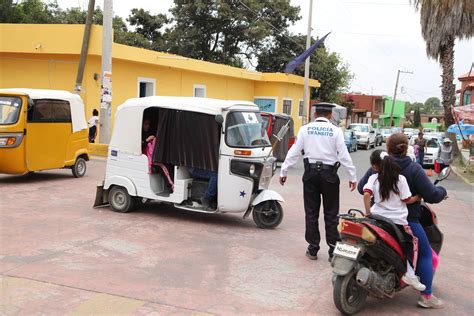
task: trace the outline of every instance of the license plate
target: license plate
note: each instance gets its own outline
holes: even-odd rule
[[[359,247],[343,243],[337,242],[334,250],[334,254],[340,256],[356,260],[360,251]]]

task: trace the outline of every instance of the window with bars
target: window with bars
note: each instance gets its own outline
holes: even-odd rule
[[[291,112],[292,100],[283,100],[283,113],[290,115],[291,115]]]
[[[299,100],[299,107],[298,114],[300,117],[304,116],[303,100]]]

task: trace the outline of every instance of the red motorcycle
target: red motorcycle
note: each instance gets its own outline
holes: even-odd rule
[[[341,220],[338,226],[341,239],[336,245],[332,262],[333,270],[333,300],[339,311],[345,314],[355,314],[363,309],[368,295],[379,298],[392,298],[396,292],[407,286],[401,279],[406,271],[406,260],[401,246],[404,242],[404,235],[394,223],[384,217],[372,214],[368,217],[364,217],[364,213],[360,210],[350,209],[347,214],[340,215]],[[437,217],[433,210],[422,201],[420,221],[430,242],[432,249],[437,254],[433,256],[434,269],[437,265],[437,261],[443,242],[443,235],[437,225]],[[449,171],[442,169],[435,184],[447,177]],[[356,217],[356,213],[361,213],[363,217]]]

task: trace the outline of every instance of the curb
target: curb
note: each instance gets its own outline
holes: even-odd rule
[[[467,184],[474,187],[474,183],[470,183],[469,180],[465,177],[464,176],[462,171],[457,170],[457,167],[452,166],[451,169],[455,174],[459,177]]]

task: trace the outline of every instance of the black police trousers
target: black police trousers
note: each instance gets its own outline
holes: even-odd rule
[[[318,251],[320,242],[320,234],[318,225],[319,213],[322,198],[324,214],[326,241],[329,247],[329,255],[332,256],[336,241],[340,240],[339,234],[337,230],[339,207],[340,180],[337,174],[333,174],[331,170],[324,170],[318,171],[313,169],[304,172],[303,178],[304,190],[304,204],[306,216],[306,225],[305,240],[309,243],[309,247]]]

